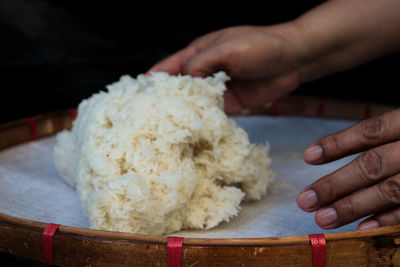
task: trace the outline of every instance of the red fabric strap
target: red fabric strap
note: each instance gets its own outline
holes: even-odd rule
[[[70,112],[72,120],[75,120],[77,116],[77,109],[76,108],[72,108],[71,110],[70,108]]]
[[[277,101],[273,101],[271,104],[271,113],[273,116],[277,116],[278,114],[278,108]]]
[[[49,223],[45,229],[42,234],[43,242],[43,251],[45,263],[49,265],[53,264],[53,238],[54,234],[59,227],[61,225]]]
[[[181,255],[183,240],[185,238],[179,237],[168,237],[167,247],[168,259],[168,266],[171,267],[181,267]]]
[[[25,119],[28,121],[30,129],[31,140],[35,140],[37,138],[36,123],[35,119],[32,117]]]
[[[323,267],[325,266],[326,246],[326,242],[324,234],[311,234],[309,235],[310,239],[312,248],[313,262],[313,266],[316,267]]]

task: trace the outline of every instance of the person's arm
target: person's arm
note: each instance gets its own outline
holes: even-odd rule
[[[400,0],[331,0],[307,12],[295,20],[276,25],[259,27],[249,26],[232,27],[211,33],[196,39],[191,44],[152,67],[148,72],[164,71],[173,74],[189,74],[193,76],[206,76],[220,70],[226,71],[232,78],[225,96],[225,107],[228,112],[237,112],[244,108],[250,108],[262,105],[283,95],[296,88],[299,84],[317,79],[323,76],[350,68],[382,55],[392,52],[400,47]]]
[[[302,46],[302,56],[299,71],[300,79],[302,82],[314,80],[321,77],[356,66],[375,58],[400,49],[400,0],[331,0],[311,10],[293,22],[297,30],[298,44]]]

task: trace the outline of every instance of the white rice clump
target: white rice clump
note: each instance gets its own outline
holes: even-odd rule
[[[55,164],[60,174],[67,183],[76,188],[92,228],[107,230],[158,235],[174,232],[183,229],[210,229],[238,214],[242,200],[258,200],[265,196],[275,179],[275,174],[269,169],[270,159],[268,155],[269,149],[267,144],[259,145],[250,144],[246,132],[223,112],[223,93],[226,88],[225,83],[230,78],[223,72],[218,72],[213,77],[201,78],[193,78],[189,76],[171,76],[166,73],[154,73],[150,76],[140,75],[135,79],[127,75],[121,77],[119,81],[107,86],[108,92],[100,92],[81,102],[78,109],[78,116],[71,131],[66,130],[58,134],[54,152]]]

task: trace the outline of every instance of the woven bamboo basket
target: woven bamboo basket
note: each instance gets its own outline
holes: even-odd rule
[[[168,245],[168,236],[152,236],[95,230],[65,226],[60,226],[52,238],[52,250],[53,264],[60,266],[167,266],[171,251]],[[179,252],[181,266],[318,266],[313,257],[315,252],[309,236],[289,236],[284,237],[209,239],[185,238]],[[400,224],[371,230],[334,233],[325,235],[325,266],[400,266]],[[255,114],[295,116],[308,116],[360,120],[395,109],[396,107],[359,102],[296,96],[288,96],[259,109],[245,112],[249,115]],[[49,223],[19,218],[0,213],[0,253],[16,259],[24,259],[33,263],[45,263],[43,233]],[[52,135],[65,128],[70,128],[76,114],[75,110],[64,110],[0,125],[0,149],[11,147],[34,139]]]

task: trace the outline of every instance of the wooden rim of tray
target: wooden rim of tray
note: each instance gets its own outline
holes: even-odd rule
[[[167,266],[167,236],[153,236],[96,230],[65,226],[60,226],[54,237],[54,265],[82,265],[110,266],[113,262],[122,265]],[[182,266],[230,265],[247,264],[254,266],[264,266],[268,263],[281,266],[312,266],[312,252],[309,235],[299,236],[252,238],[185,238],[183,242],[182,255]],[[326,266],[351,266],[400,264],[400,225],[367,230],[326,234],[327,249]],[[358,120],[374,116],[393,110],[394,106],[372,104],[363,102],[295,96],[288,96],[257,110],[246,112],[246,114],[267,115],[304,116]],[[42,234],[48,223],[34,221],[15,217],[0,213],[0,252],[44,263]],[[52,135],[71,126],[76,113],[75,108],[37,116],[0,125],[0,149],[11,147],[34,139]]]

